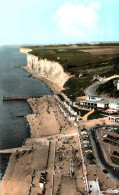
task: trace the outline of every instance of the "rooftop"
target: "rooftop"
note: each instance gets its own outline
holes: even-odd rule
[[[91,192],[90,194],[93,195],[100,195],[100,191],[98,181],[97,180],[95,181],[89,181],[89,188]]]
[[[97,103],[108,104],[110,102],[104,99],[101,100],[98,101],[88,100],[79,101],[83,103],[84,102],[96,104]]]

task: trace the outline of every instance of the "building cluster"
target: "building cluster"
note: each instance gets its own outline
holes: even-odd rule
[[[72,106],[69,106],[65,101],[64,103],[65,107],[66,107],[71,115],[77,116],[77,112],[74,111],[71,107]]]
[[[66,101],[69,105],[72,105],[72,101],[62,92],[60,93],[61,95]]]
[[[59,104],[58,105],[60,109],[64,116],[68,118],[70,120],[79,121],[79,117],[77,116],[77,112],[74,111],[70,105],[68,105],[72,102],[69,102],[69,104],[68,103],[64,102],[66,101],[61,101],[60,97],[56,95],[54,95],[55,99],[57,100]]]
[[[93,109],[95,110],[100,109],[104,110],[111,109],[113,111],[119,111],[119,100],[111,99],[104,98],[96,96],[88,96],[85,100],[81,100],[80,102],[80,106],[83,108]]]

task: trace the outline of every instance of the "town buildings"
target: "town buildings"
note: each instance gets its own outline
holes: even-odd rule
[[[109,99],[96,96],[89,96],[85,99],[80,101],[80,106],[83,108],[93,109],[95,110],[100,109],[104,110],[108,109],[112,109],[116,111],[119,111],[119,100]]]

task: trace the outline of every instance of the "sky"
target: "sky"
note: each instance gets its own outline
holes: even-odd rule
[[[33,44],[67,44],[74,43],[107,42],[119,42],[119,0],[56,0],[0,0],[0,45]]]

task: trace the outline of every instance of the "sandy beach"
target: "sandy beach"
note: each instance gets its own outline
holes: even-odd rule
[[[84,183],[82,179],[83,177],[82,166],[77,170],[78,164],[81,160],[81,153],[79,145],[79,141],[77,135],[77,127],[74,127],[74,122],[67,119],[63,114],[59,108],[59,103],[54,96],[47,96],[39,98],[31,98],[27,100],[33,111],[33,114],[26,116],[30,126],[31,138],[26,140],[25,147],[23,147],[23,150],[17,151],[12,153],[9,164],[8,168],[4,177],[1,185],[1,189],[2,195],[19,195],[22,188],[22,194],[26,195],[30,192],[33,195],[38,193],[42,193],[42,189],[39,186],[39,182],[40,176],[42,171],[47,171],[47,178],[48,182],[46,184],[46,195],[52,195],[53,185],[55,194],[60,188],[61,195],[63,192],[64,194],[69,193],[69,195],[76,194],[81,194],[82,191],[86,195],[85,187]],[[94,126],[98,124],[115,124],[115,123],[106,118],[101,119],[96,119],[92,121],[86,121],[86,120],[78,122],[79,129],[86,128],[87,130]],[[74,149],[74,151],[78,151],[76,160],[74,165],[74,169],[77,179],[75,180],[70,178],[70,164],[72,157],[75,154],[68,152],[72,150],[72,146]],[[95,177],[92,175],[94,166],[88,165],[87,168],[88,174],[88,178],[92,180]],[[98,167],[96,173],[99,174],[99,178],[102,183],[105,181],[101,179],[103,174],[104,175],[101,169]],[[118,186],[106,178],[106,182],[103,188],[109,181],[111,186],[117,187]],[[71,185],[75,186],[71,191],[67,186],[65,191],[63,185]],[[59,161],[59,150],[66,157]],[[55,171],[55,184],[53,184],[53,177]],[[57,166],[56,170],[54,170],[55,166]],[[75,190],[79,188],[79,192]]]
[[[64,117],[60,110],[58,106],[58,103],[54,96],[44,97],[38,98],[28,99],[28,102],[33,110],[34,114],[30,115],[26,117],[30,125],[31,139],[26,140],[26,142],[25,146],[29,147],[26,151],[24,146],[23,151],[19,151],[13,152],[10,158],[10,160],[9,165],[3,180],[2,181],[1,187],[2,195],[19,195],[23,185],[24,187],[22,194],[25,195],[29,193],[33,172],[35,169],[35,176],[34,180],[35,184],[35,188],[31,189],[34,191],[31,194],[38,194],[34,192],[37,192],[40,190],[39,185],[40,172],[47,169],[46,165],[48,161],[48,140],[53,139],[53,140],[57,139],[63,135],[68,134],[66,133],[76,132],[76,128],[73,126],[73,122],[68,121],[68,119]],[[49,170],[53,172],[54,166],[51,162],[48,162],[53,166],[49,167]],[[49,149],[50,154],[51,156],[54,149],[53,150],[52,146],[50,151]],[[49,161],[51,161],[50,156],[49,155]],[[52,183],[51,179],[48,183]],[[50,188],[50,184],[49,187],[47,188]],[[33,190],[35,190],[36,187],[36,191]]]
[[[27,151],[25,151],[25,150],[21,152],[17,151],[17,152],[12,154],[10,158],[9,167],[1,184],[1,194],[4,195],[18,195],[20,194],[25,195],[29,194],[30,187],[34,170],[35,170],[35,176],[36,178],[38,173],[40,176],[40,172],[46,169],[48,153],[48,146],[45,146],[41,148],[37,148]],[[39,186],[39,177],[37,182],[36,180],[36,188],[37,186],[39,190],[37,190],[38,193],[40,189]]]
[[[62,195],[68,194],[71,195],[75,194],[79,195],[83,194],[87,195],[86,187],[84,179],[84,175],[88,173],[88,179],[93,180],[95,179],[93,170],[95,165],[87,165],[87,173],[84,169],[81,148],[80,143],[79,134],[77,130],[79,126],[79,131],[84,128],[88,130],[92,127],[97,125],[110,124],[116,124],[107,118],[91,120],[87,121],[87,116],[81,121],[77,122],[76,126],[74,125],[74,121],[69,119],[61,112],[60,108],[60,104],[56,99],[55,95],[52,96],[46,96],[39,98],[31,98],[27,99],[28,102],[33,111],[33,114],[26,116],[26,118],[30,126],[31,138],[27,139],[24,146],[19,150],[12,153],[6,173],[2,181],[1,188],[2,195],[17,195],[21,194],[21,190],[23,195],[37,195],[42,194],[44,188],[45,190],[45,195],[50,195],[59,193]],[[112,181],[106,178],[101,168],[96,165],[95,166],[96,173],[100,180],[102,184],[102,188],[104,189],[106,185],[111,184],[111,187],[119,187]],[[39,79],[46,83],[52,90],[56,94],[60,93],[62,89],[58,86],[51,82],[50,82],[45,78],[41,79],[38,74],[33,74],[27,66],[24,69],[34,76],[34,77]],[[45,188],[40,187],[40,180],[42,173],[47,175],[44,184]],[[71,162],[73,165],[72,171],[73,170],[75,177],[72,177],[71,168]],[[102,178],[106,179],[106,184]]]
[[[35,188],[32,188],[31,193],[32,194],[42,193],[42,191],[39,187],[39,181],[40,175],[41,170],[50,170],[52,173],[52,177],[51,176],[47,185],[46,195],[50,193],[53,184],[52,183],[53,179],[51,179],[53,177],[54,165],[51,161],[51,158],[53,162],[55,157],[54,157],[52,152],[55,151],[55,143],[56,145],[55,139],[57,139],[63,135],[70,133],[76,132],[76,128],[74,128],[73,123],[66,118],[64,116],[61,112],[58,106],[58,103],[54,96],[48,96],[40,98],[31,98],[27,100],[33,111],[33,114],[26,116],[26,118],[29,123],[30,127],[31,139],[26,140],[25,147],[23,145],[23,150],[17,151],[12,153],[6,173],[2,181],[1,188],[2,195],[17,195],[21,194],[21,190],[24,185],[24,189],[22,190],[22,194],[25,195],[29,193],[33,172],[35,169],[35,176],[34,180],[35,184]],[[49,86],[54,93],[54,94],[58,94],[63,89],[56,84],[55,84],[43,77],[37,74],[35,74],[26,66],[22,68],[30,73],[34,77],[41,80]],[[51,148],[48,150],[48,145],[49,141],[47,140],[53,140],[51,144]],[[50,153],[49,159],[48,156],[49,151]],[[46,160],[47,164],[48,167],[46,167]],[[49,178],[50,172],[47,177]],[[40,171],[39,173],[36,172]],[[38,186],[38,191],[37,189]]]
[[[74,129],[73,122],[68,121],[67,118],[64,117],[60,110],[58,106],[58,102],[56,100],[54,96],[50,96],[52,97],[44,97],[38,98],[28,99],[28,101],[30,105],[33,110],[34,114],[33,115],[29,115],[26,117],[30,125],[31,137],[34,138],[40,137],[44,137],[61,134],[69,133],[73,131]]]

